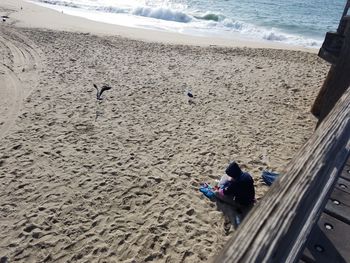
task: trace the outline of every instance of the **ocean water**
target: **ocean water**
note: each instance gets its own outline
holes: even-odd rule
[[[177,32],[185,34],[218,38],[230,38],[235,39],[240,38],[248,40],[270,42],[278,42],[295,46],[319,48],[323,41],[325,33],[336,29],[347,0],[222,0],[103,0],[32,0],[34,3],[73,15],[80,16],[93,20],[119,25],[165,31]]]

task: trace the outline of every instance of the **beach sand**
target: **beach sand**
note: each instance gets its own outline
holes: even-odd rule
[[[29,24],[30,16],[37,17],[43,12],[50,15],[53,11],[18,1],[3,0],[0,5],[0,15],[9,15],[9,19],[0,25],[0,184],[0,256],[14,262],[206,262],[218,253],[234,231],[233,226],[228,234],[224,229],[224,215],[198,191],[200,182],[212,182],[223,174],[230,161],[235,160],[254,177],[258,203],[268,189],[259,176],[264,168],[283,173],[283,168],[312,133],[316,122],[309,111],[316,94],[321,86],[329,67],[313,53],[291,50],[264,49],[202,45],[185,45],[164,43],[161,36],[156,42],[126,38],[115,26],[112,31],[97,35],[98,23],[93,22],[96,28],[89,33],[89,21],[82,25],[79,18],[67,18],[67,27],[53,23]],[[94,85],[108,84],[113,87],[102,95],[103,100],[97,101]],[[193,103],[189,103],[186,93],[190,89],[194,95]],[[157,34],[142,31],[144,35]],[[100,24],[101,31],[106,25]]]

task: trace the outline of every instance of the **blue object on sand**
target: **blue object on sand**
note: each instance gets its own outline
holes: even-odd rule
[[[211,200],[215,199],[216,196],[214,191],[212,189],[210,185],[203,185],[205,186],[201,186],[199,189],[199,191],[203,193],[204,195],[205,196]]]
[[[271,186],[274,181],[281,175],[279,174],[267,171],[263,171],[262,173],[262,177],[265,183],[269,186]]]

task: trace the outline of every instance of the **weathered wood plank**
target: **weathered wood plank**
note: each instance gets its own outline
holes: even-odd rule
[[[345,179],[350,181],[350,164],[347,164],[343,170],[341,174],[341,177]]]
[[[349,194],[350,196],[350,181],[344,179],[340,177],[338,181],[337,180],[336,188],[345,192]]]
[[[274,184],[263,199],[259,202],[247,216],[240,227],[221,252],[213,261],[216,262],[296,262],[310,232],[314,224],[317,220],[328,199],[330,192],[346,162],[350,151],[350,90],[347,90],[332,111],[307,142],[299,151],[283,172],[284,176],[280,177]]]
[[[325,212],[331,215],[348,224],[350,224],[350,194],[336,188],[332,193],[330,199],[327,203],[325,208]]]
[[[310,238],[307,243],[302,259],[307,262],[327,263],[334,262],[341,263],[350,262],[350,252],[349,248],[350,244],[350,226],[347,224],[334,218],[327,214],[323,213],[311,233]]]

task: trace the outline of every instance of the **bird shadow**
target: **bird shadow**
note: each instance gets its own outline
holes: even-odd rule
[[[189,105],[195,105],[197,103],[191,99],[188,100]]]

